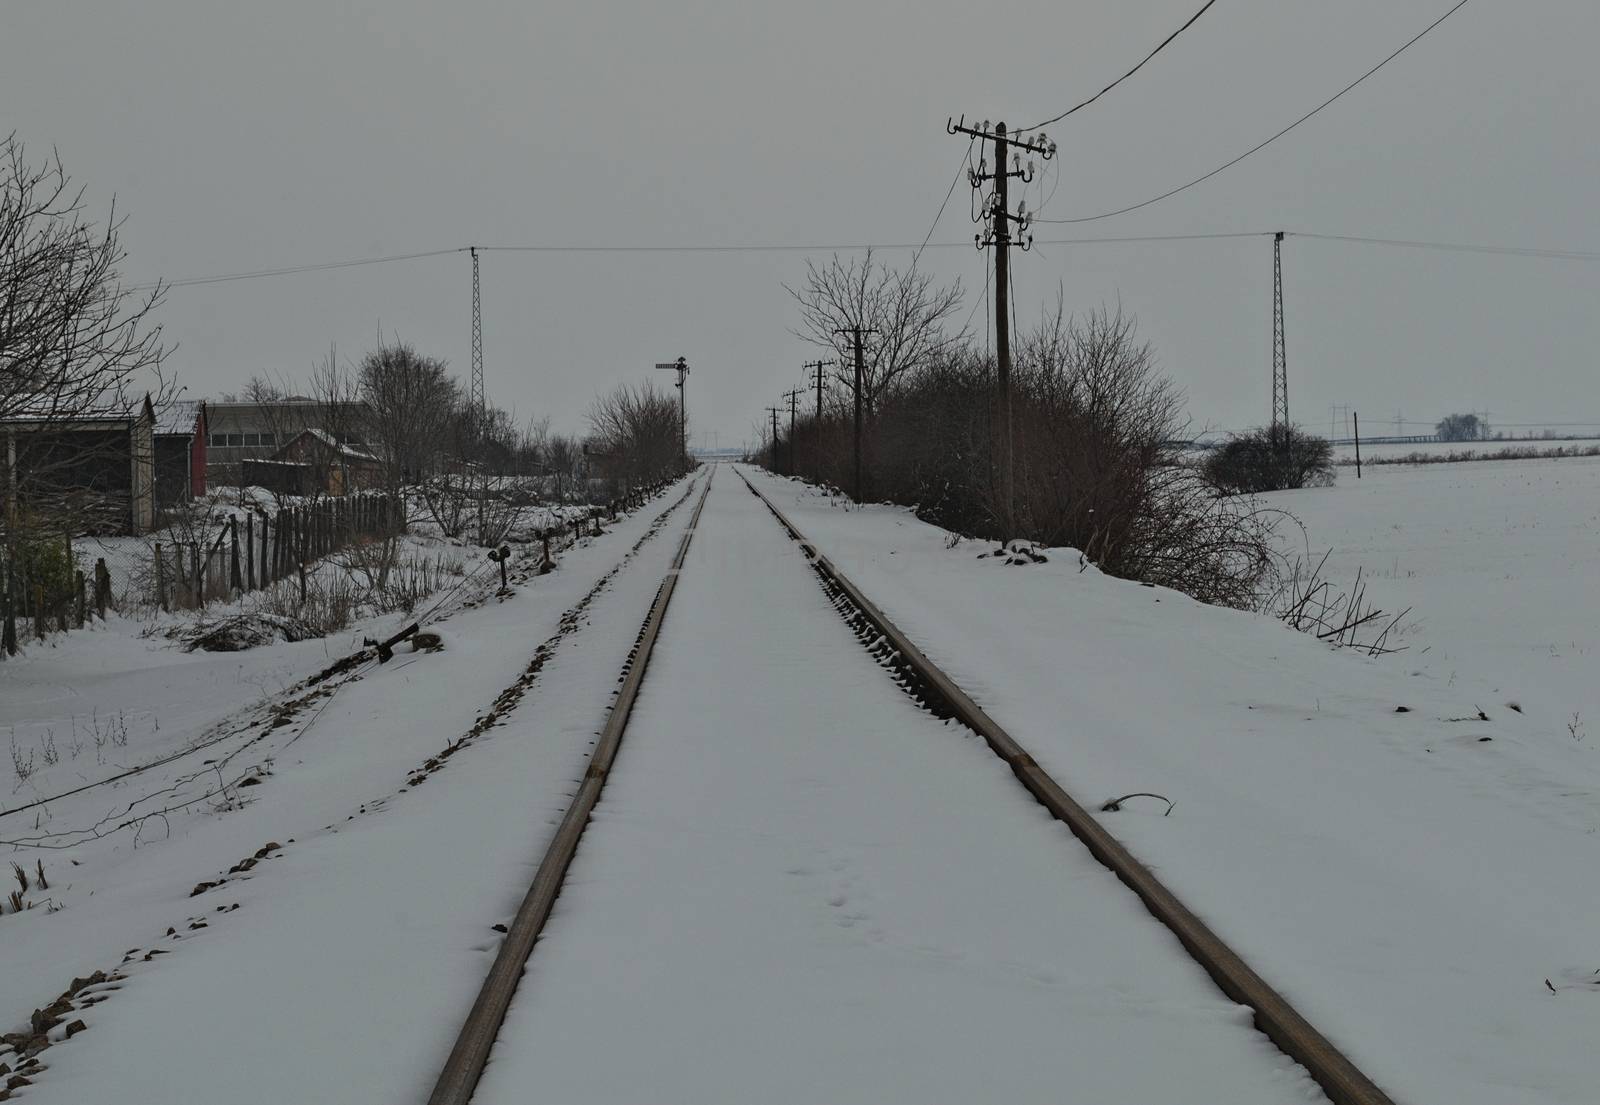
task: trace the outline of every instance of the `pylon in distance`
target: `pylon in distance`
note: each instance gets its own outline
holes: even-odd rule
[[[476,247],[471,247],[472,275],[471,363],[470,393],[469,398],[471,408],[481,427],[485,419],[486,403],[483,369],[483,353],[481,319],[481,303],[478,253]]]
[[[1281,231],[1275,233],[1273,251],[1274,285],[1273,314],[1273,334],[1272,431],[1274,440],[1290,426],[1287,392],[1285,328],[1281,255],[1281,247],[1285,234]]]

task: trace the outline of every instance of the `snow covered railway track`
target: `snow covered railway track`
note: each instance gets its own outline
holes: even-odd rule
[[[888,668],[901,688],[937,717],[956,720],[982,738],[1028,791],[1053,817],[1065,824],[1090,853],[1132,891],[1229,998],[1252,1010],[1254,1024],[1275,1046],[1303,1067],[1336,1105],[1394,1105],[1394,1101],[1266,981],[1055,781],[1029,753],[936,665],[782,513],[779,508],[741,473],[744,484],[800,546],[833,604],[878,661]]]
[[[535,942],[548,919],[579,842],[610,772],[669,604],[715,476],[715,468],[705,483],[682,539],[624,665],[615,698],[580,785],[542,859],[531,884],[507,932],[431,1094],[428,1105],[464,1105],[471,1100],[512,1001]]]

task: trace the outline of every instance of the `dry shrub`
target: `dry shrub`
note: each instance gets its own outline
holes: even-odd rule
[[[1202,468],[1207,480],[1222,494],[1249,494],[1327,485],[1334,481],[1332,447],[1326,439],[1307,433],[1297,426],[1260,427],[1233,438],[1207,456]]]
[[[881,399],[864,439],[865,497],[912,505],[923,519],[964,535],[1074,547],[1108,574],[1179,589],[1207,603],[1249,609],[1275,575],[1272,535],[1277,514],[1247,499],[1221,499],[1193,466],[1181,463],[1174,441],[1185,436],[1182,393],[1157,370],[1152,350],[1137,337],[1135,322],[1118,309],[1102,309],[1077,320],[1067,316],[1059,303],[1055,312],[1019,341],[1012,380],[1016,531],[1004,533],[992,445],[996,388],[994,362],[971,348],[951,350],[905,378]],[[798,427],[794,452],[799,471],[815,480],[850,488],[852,473],[852,418],[841,410]],[[787,470],[787,447],[777,457]]]

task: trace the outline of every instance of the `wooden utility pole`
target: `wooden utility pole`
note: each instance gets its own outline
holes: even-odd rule
[[[947,133],[967,135],[994,144],[993,172],[984,161],[968,177],[975,190],[992,181],[994,187],[988,203],[984,205],[987,239],[982,233],[974,237],[979,247],[995,246],[994,300],[997,368],[997,439],[995,446],[999,470],[1003,540],[1015,537],[1014,464],[1010,381],[1009,248],[1013,242],[1025,250],[1031,247],[1032,236],[1024,234],[1031,220],[1021,202],[1013,214],[1009,204],[1009,180],[1014,177],[1026,182],[1033,180],[1034,170],[1031,158],[1024,169],[1021,158],[1024,152],[1048,159],[1054,156],[1056,147],[1043,133],[1031,139],[1008,133],[1005,123],[968,127],[962,118],[960,123],[947,122]],[[1010,223],[1017,223],[1018,236],[1013,238]]]
[[[789,454],[789,475],[798,475],[796,448],[796,420],[797,398],[801,391],[797,388],[784,393],[789,400],[791,421],[790,427]]]
[[[804,363],[802,367],[813,371],[816,394],[815,425],[816,465],[819,476],[822,464],[822,409],[824,382],[823,368],[838,363],[834,360],[818,360]]]
[[[1359,416],[1358,412],[1352,412],[1354,423],[1354,438],[1355,452],[1356,472],[1358,480],[1361,478],[1361,462],[1359,428]]]
[[[778,444],[779,440],[778,417],[781,408],[774,406],[765,409],[771,413],[772,433],[772,457],[771,462],[773,473],[778,473],[780,468],[778,460]]]
[[[863,334],[879,332],[875,329],[857,325],[848,328],[836,329],[835,334],[851,334],[853,338],[854,357],[854,456],[853,497],[857,503],[862,502],[863,488],[862,451],[864,384],[864,359]]]

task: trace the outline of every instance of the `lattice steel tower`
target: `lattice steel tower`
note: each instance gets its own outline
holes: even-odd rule
[[[481,425],[485,417],[486,405],[483,370],[483,358],[479,261],[476,247],[470,247],[472,266],[471,372],[469,401],[471,408]]]
[[[1285,233],[1275,232],[1273,254],[1274,284],[1273,315],[1273,334],[1272,429],[1274,438],[1290,426],[1288,409],[1281,248]]]

